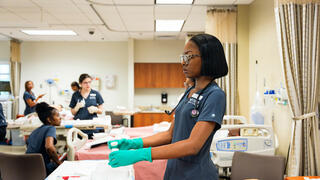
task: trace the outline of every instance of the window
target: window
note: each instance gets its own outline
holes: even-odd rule
[[[10,64],[8,63],[0,63],[0,96],[7,96],[11,94],[10,81]]]

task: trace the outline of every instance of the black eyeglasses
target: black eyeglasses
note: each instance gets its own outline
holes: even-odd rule
[[[196,54],[182,54],[184,55],[180,55],[180,59],[181,63],[186,63],[184,64],[188,65],[191,59],[195,57],[202,57],[200,55]]]

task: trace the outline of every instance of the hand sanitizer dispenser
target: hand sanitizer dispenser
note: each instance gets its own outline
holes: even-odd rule
[[[161,101],[164,105],[165,104],[168,102],[168,96],[167,98],[168,94],[165,92],[164,91],[161,95]]]

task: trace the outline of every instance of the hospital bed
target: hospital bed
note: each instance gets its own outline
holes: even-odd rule
[[[230,175],[230,168],[232,164],[232,160],[234,152],[238,151],[264,155],[274,155],[275,151],[278,146],[277,138],[275,136],[272,126],[268,125],[242,124],[224,124],[216,133],[213,139],[210,150],[212,153],[212,159],[214,163],[219,169],[219,174],[224,177]],[[226,116],[226,119],[236,119],[240,117],[240,122],[246,122],[245,118],[240,116]],[[233,131],[237,132],[232,134]]]
[[[82,130],[92,130],[98,128],[103,128],[107,130],[111,129],[111,124],[108,122],[111,122],[110,116],[106,116],[104,117],[99,118],[95,118],[92,120],[62,120],[60,126],[55,126],[56,128],[56,132],[57,136],[62,134],[65,138],[66,137],[69,129],[73,127],[75,127]],[[44,124],[39,120],[39,119],[36,113],[32,113],[24,117],[22,117],[14,121],[8,121],[8,129],[14,129],[19,128],[20,130],[21,136],[29,136],[32,132],[34,130]]]
[[[92,120],[62,120],[60,126],[55,126],[56,128],[56,135],[58,142],[56,145],[57,150],[59,154],[65,153],[64,152],[67,144],[66,140],[67,136],[69,130],[74,127],[81,130],[94,130],[97,128],[102,128],[106,130],[104,131],[109,131],[111,128],[111,124],[108,122],[111,122],[110,116],[107,116],[99,118],[95,118]],[[14,121],[9,121],[8,124],[8,129],[16,130],[14,131],[19,131],[20,135],[20,137],[28,137],[34,130],[44,124],[40,121],[36,113],[32,113],[24,117],[22,117]]]
[[[107,160],[109,155],[111,151],[106,144],[104,144],[94,148],[88,148],[88,145],[92,144],[93,140],[87,140],[86,143],[79,138],[79,136],[82,136],[79,130],[74,128],[70,129],[67,137],[68,153],[68,160]],[[143,161],[135,164],[133,166],[135,173],[135,180],[158,180],[163,179],[164,174],[166,166],[167,160],[155,160],[152,162]],[[164,122],[166,123],[158,124],[153,126],[134,128],[122,128],[114,129],[108,133],[104,134],[111,134],[115,138],[119,138],[127,136],[129,138],[135,138],[140,137],[149,136],[155,133],[166,130],[170,127],[170,123]],[[100,136],[99,134],[94,134],[93,138]],[[85,134],[84,136],[85,140],[86,140]],[[101,134],[102,139],[103,138]]]
[[[61,164],[57,169],[46,178],[46,180],[61,180],[69,178],[69,179],[86,180],[134,180],[134,171],[132,165],[118,168],[112,168],[112,167],[108,165],[108,161],[106,160],[87,160],[85,161],[66,161]]]

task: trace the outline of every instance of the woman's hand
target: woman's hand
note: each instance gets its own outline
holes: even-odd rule
[[[42,98],[45,94],[42,94],[38,96],[38,99]]]
[[[56,163],[58,165],[60,165],[62,162],[59,160],[58,155],[56,151],[56,149],[54,145],[54,138],[52,137],[47,137],[45,140],[45,147],[46,151],[50,157],[50,159]]]
[[[93,114],[98,112],[99,111],[98,107],[94,106],[91,106],[87,108],[90,114]]]
[[[147,148],[143,148],[135,150],[121,150],[110,153],[109,158],[109,165],[114,168],[117,167],[130,165],[140,161],[147,161],[152,162],[151,151],[151,147]]]
[[[138,149],[143,148],[143,140],[140,138],[136,138],[138,139],[123,139],[111,141],[108,142],[108,145],[109,149],[112,149],[116,148],[121,150]]]

